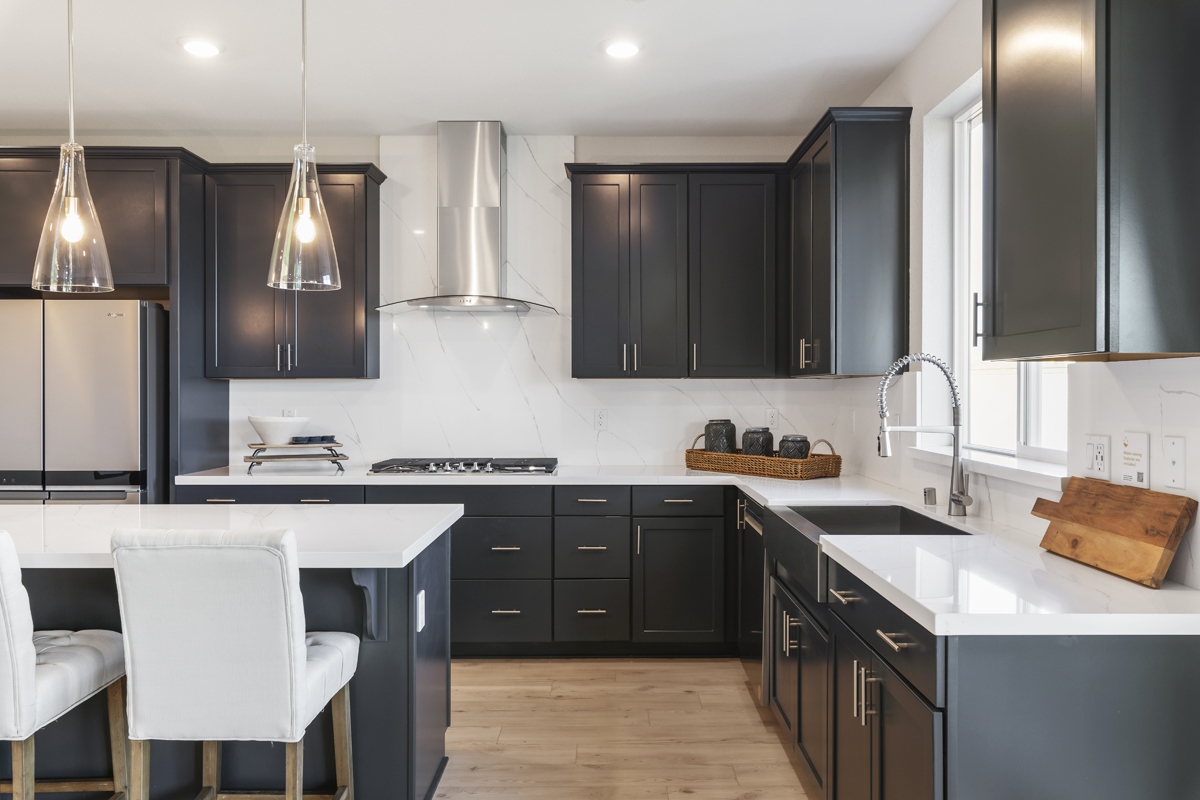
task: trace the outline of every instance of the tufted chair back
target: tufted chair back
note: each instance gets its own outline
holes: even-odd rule
[[[21,739],[31,734],[36,724],[36,695],[35,672],[37,657],[33,639],[33,625],[27,592],[24,587],[17,555],[12,539],[6,531],[0,530],[0,739]]]
[[[114,533],[112,547],[123,624],[128,690],[130,739],[296,741],[303,737],[306,717],[305,620],[299,582],[295,538],[291,531],[128,531]]]

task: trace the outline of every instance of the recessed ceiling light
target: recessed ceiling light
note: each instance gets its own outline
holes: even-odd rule
[[[609,55],[618,58],[627,58],[637,54],[639,50],[638,46],[632,42],[622,41],[610,43],[604,51]]]
[[[221,48],[210,41],[193,37],[184,37],[176,41],[189,53],[196,56],[205,58],[215,56],[221,52]]]
[[[421,235],[425,233],[425,231],[423,230],[413,230],[412,232],[417,235]]]

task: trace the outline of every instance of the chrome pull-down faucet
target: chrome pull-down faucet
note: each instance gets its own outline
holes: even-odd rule
[[[877,444],[879,456],[886,458],[892,456],[889,432],[900,432],[936,433],[950,435],[953,441],[953,455],[951,469],[950,497],[948,511],[949,516],[965,516],[967,507],[974,502],[969,495],[967,477],[964,472],[961,457],[961,400],[958,386],[949,367],[940,358],[924,353],[917,353],[904,356],[891,365],[883,377],[878,392],[880,427]],[[888,415],[886,398],[889,382],[902,369],[914,361],[926,362],[938,368],[947,380],[951,391],[952,413],[952,426],[889,426],[887,422]]]

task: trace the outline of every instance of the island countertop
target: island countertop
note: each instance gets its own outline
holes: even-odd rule
[[[291,529],[296,535],[300,568],[404,568],[463,515],[463,505],[247,505],[227,506],[197,505],[29,505],[0,503],[0,530],[7,530],[13,539],[22,568],[111,568],[110,541],[114,531],[126,529],[188,530],[242,530]]]

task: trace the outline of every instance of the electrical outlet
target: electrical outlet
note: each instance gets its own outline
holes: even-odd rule
[[[296,409],[283,409],[281,415],[286,418],[292,418],[298,416]]]
[[[778,419],[778,410],[773,408],[767,408],[765,417],[766,421],[766,426],[773,429],[778,427],[779,422]]]
[[[596,431],[603,431],[607,430],[608,424],[608,415],[606,410],[595,410],[594,415],[594,426]]]
[[[1104,435],[1087,435],[1085,439],[1085,460],[1084,469],[1085,477],[1101,480],[1110,480],[1111,437]]]
[[[1167,487],[1180,490],[1186,489],[1186,455],[1185,438],[1178,436],[1164,436],[1163,445],[1165,460],[1165,483]]]

